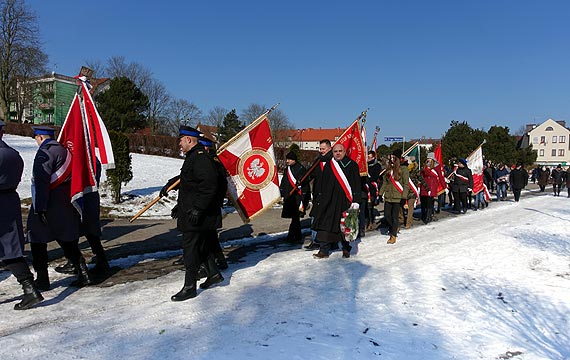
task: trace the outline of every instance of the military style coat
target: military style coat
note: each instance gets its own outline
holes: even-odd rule
[[[23,228],[23,224],[21,214],[21,203],[16,189],[21,180],[24,164],[22,158],[16,150],[7,145],[4,141],[0,140],[0,202],[2,209],[0,212],[0,259],[11,259],[23,256],[24,239]]]
[[[79,214],[71,203],[70,191],[70,175],[63,182],[56,186],[54,181],[57,177],[57,173],[64,167],[68,156],[71,156],[67,150],[54,139],[47,139],[39,147],[34,160],[32,174],[32,203],[27,220],[28,240],[33,243],[46,243],[54,240],[73,241],[79,239],[79,225],[80,219]],[[48,225],[44,225],[40,219],[39,212],[46,212]]]
[[[177,204],[178,209],[177,229],[182,232],[186,232],[212,230],[216,230],[221,210],[217,201],[218,195],[218,183],[216,167],[212,158],[206,151],[202,145],[198,144],[188,151],[181,170],[179,191]],[[188,214],[193,209],[198,209],[202,214],[197,225],[191,225]]]

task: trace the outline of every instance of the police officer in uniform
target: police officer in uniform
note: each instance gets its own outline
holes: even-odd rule
[[[39,147],[34,160],[32,174],[32,205],[29,212],[27,221],[28,239],[31,244],[31,248],[33,260],[32,264],[37,274],[36,285],[40,290],[50,290],[50,283],[48,273],[48,260],[47,243],[56,240],[63,250],[66,258],[70,260],[78,271],[77,278],[71,285],[80,287],[92,284],[85,261],[81,254],[78,244],[79,232],[79,215],[71,203],[70,195],[71,163],[71,153],[54,139],[54,129],[46,126],[34,126],[34,137]]]
[[[0,211],[0,260],[2,260],[6,268],[11,271],[18,281],[22,286],[24,293],[22,300],[14,306],[14,310],[22,310],[27,309],[42,301],[43,297],[37,289],[34,283],[34,278],[23,256],[24,238],[20,199],[16,190],[21,178],[24,164],[22,159],[18,152],[6,144],[2,139],[4,122],[0,120],[0,204],[2,204],[2,211]]]
[[[181,169],[180,177],[180,183],[176,189],[179,191],[177,204],[172,212],[172,216],[177,219],[177,228],[183,235],[183,253],[185,269],[185,279],[183,288],[176,294],[171,297],[171,301],[183,301],[195,297],[197,293],[196,284],[199,266],[205,261],[208,265],[208,277],[199,287],[206,289],[224,280],[215,263],[213,256],[209,256],[206,240],[209,232],[216,230],[220,215],[220,208],[216,200],[218,188],[216,168],[213,160],[199,141],[201,134],[198,130],[188,126],[181,126],[179,133],[179,148],[185,155],[185,160]],[[176,178],[169,180],[170,184],[174,183]]]

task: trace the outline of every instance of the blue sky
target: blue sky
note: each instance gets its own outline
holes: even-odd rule
[[[369,136],[376,125],[380,127],[379,141],[385,136],[438,138],[447,130],[452,120],[467,121],[472,127],[486,130],[493,125],[508,126],[512,133],[528,123],[539,123],[547,119],[570,120],[570,2],[565,0],[427,1],[423,0],[331,1],[140,1],[34,1],[27,3],[37,14],[45,52],[50,56],[50,68],[58,73],[74,76],[86,61],[104,61],[113,56],[124,56],[127,62],[135,61],[149,69],[174,97],[194,102],[205,113],[216,105],[240,111],[253,102],[270,106],[277,102],[297,128],[346,127],[365,109],[369,108],[367,125]]]

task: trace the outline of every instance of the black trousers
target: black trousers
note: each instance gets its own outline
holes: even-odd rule
[[[467,192],[453,192],[454,202],[454,209],[455,211],[459,211],[461,210],[466,211],[467,207]]]
[[[293,216],[291,219],[291,224],[290,222],[289,230],[287,236],[287,241],[292,242],[298,242],[302,240],[301,224],[299,216]]]
[[[47,243],[32,243],[30,244],[32,256],[32,265],[36,272],[41,271],[46,271],[48,267],[48,258]],[[78,266],[82,256],[78,244],[78,240],[67,242],[56,240],[64,252],[64,256],[71,261],[74,265]]]
[[[200,231],[183,232],[182,242],[183,254],[185,269],[185,281],[184,286],[195,286],[197,279],[197,275],[200,264],[207,261],[208,250],[205,239],[205,232]]]
[[[420,196],[421,208],[421,220],[426,224],[432,221],[433,215],[433,197],[429,196]]]
[[[392,203],[394,202],[390,202],[384,201],[384,213],[385,219],[389,226],[390,235],[397,236],[398,229],[399,225],[400,202]]]
[[[26,280],[33,280],[34,277],[29,268],[23,256],[18,258],[10,259],[4,259],[3,262],[8,270],[9,269],[16,278],[19,283],[21,283]]]
[[[517,189],[513,188],[513,193],[515,201],[516,202],[518,202],[520,198],[521,192],[522,189]]]

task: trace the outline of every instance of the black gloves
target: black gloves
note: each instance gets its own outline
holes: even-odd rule
[[[195,208],[188,211],[188,218],[191,225],[198,225],[199,222],[202,215],[202,211]]]
[[[176,176],[168,180],[167,184],[161,189],[159,195],[162,197],[166,197],[168,194],[168,190],[174,183],[180,179],[180,176]],[[178,186],[173,189],[171,190],[177,190],[178,188]]]
[[[48,225],[47,214],[47,212],[45,211],[38,211],[37,213],[42,224],[46,226]]]
[[[172,208],[171,212],[171,216],[173,219],[177,219],[178,217],[178,205],[176,205]]]

